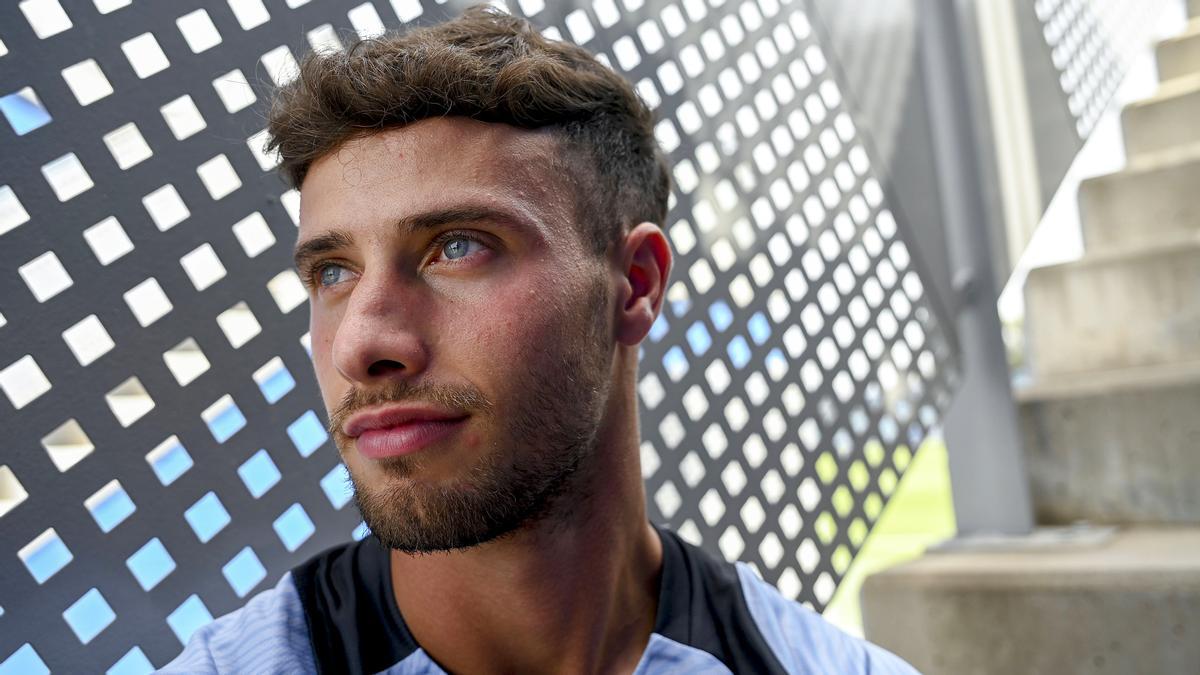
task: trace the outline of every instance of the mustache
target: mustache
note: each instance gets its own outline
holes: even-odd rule
[[[488,413],[494,408],[493,404],[481,391],[473,387],[400,380],[393,380],[380,387],[369,389],[351,387],[329,414],[328,433],[338,437],[343,437],[341,430],[347,419],[360,410],[365,408],[397,403],[430,403],[455,411],[467,414]]]

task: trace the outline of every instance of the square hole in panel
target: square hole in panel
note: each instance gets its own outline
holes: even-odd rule
[[[3,464],[0,468],[0,518],[14,509],[28,497],[27,492],[10,467]]]
[[[87,106],[113,93],[113,88],[101,69],[94,59],[87,59],[62,70],[61,74],[81,106]]]
[[[193,634],[202,627],[213,621],[211,613],[199,597],[193,594],[182,603],[166,617],[166,622],[179,641],[181,645],[186,646]]]
[[[86,241],[98,260],[103,265],[107,265],[118,259],[133,250],[134,246],[117,219],[111,216],[85,230],[83,234]]]
[[[94,3],[98,11],[102,14],[107,14],[130,5],[133,0],[93,0]]]
[[[591,40],[595,35],[595,31],[591,23],[583,9],[576,9],[566,16],[565,23],[573,41],[577,44],[582,45]]]
[[[272,246],[276,240],[265,219],[259,212],[255,212],[233,225],[233,231],[248,257],[255,257]]]
[[[154,402],[137,377],[130,377],[105,395],[105,399],[118,422],[124,427],[128,427],[154,408]]]
[[[140,325],[145,328],[170,312],[173,307],[171,303],[156,280],[152,276],[125,293],[123,297]]]
[[[217,316],[218,324],[233,348],[238,349],[261,332],[261,326],[247,304],[243,300]]]
[[[38,584],[42,584],[61,570],[73,559],[73,555],[53,528],[46,530],[18,551],[18,556],[29,572]]]
[[[53,252],[46,252],[18,268],[20,275],[35,298],[39,303],[43,303],[52,298],[73,285],[73,281],[57,257]]]
[[[299,453],[304,457],[308,457],[320,447],[328,439],[328,432],[314,411],[308,410],[287,427],[287,433]]]
[[[57,0],[22,0],[18,5],[32,29],[39,39],[44,39],[70,29],[73,25],[69,17]]]
[[[15,675],[49,675],[50,671],[38,653],[29,643],[25,643],[9,656],[0,662],[0,673]]]
[[[545,0],[518,0],[518,4],[522,13],[527,16],[533,16],[542,11],[545,7]]]
[[[151,149],[135,124],[130,122],[104,135],[103,140],[120,169],[125,170],[151,157],[153,153]]]
[[[210,363],[194,339],[189,337],[163,354],[164,361],[174,377],[181,386],[186,386],[210,368]]]
[[[423,11],[420,0],[390,0],[391,5],[400,21],[406,23],[412,21],[422,15]]]
[[[263,54],[261,62],[271,80],[278,88],[287,84],[297,76],[299,68],[296,59],[286,45],[282,45]]]
[[[51,389],[51,384],[31,355],[26,355],[11,364],[0,371],[0,387],[16,409],[21,409]]]
[[[144,545],[126,559],[126,565],[144,591],[151,590],[176,569],[176,563],[160,540],[156,537],[151,539]]]
[[[386,30],[381,18],[371,2],[365,2],[349,10],[347,15],[351,24],[360,38],[364,40],[379,36]]]
[[[198,9],[176,19],[177,26],[193,53],[200,53],[221,43],[222,38],[205,9]]]
[[[153,34],[146,32],[121,44],[121,48],[137,76],[141,79],[147,78],[169,67],[170,63]]]
[[[265,449],[261,449],[239,466],[238,471],[239,476],[252,496],[257,499],[278,483],[281,478],[281,473]]]
[[[360,522],[360,524],[353,529],[352,536],[355,541],[360,541],[370,534],[372,533],[364,522]]]
[[[295,381],[280,357],[275,357],[254,372],[253,377],[265,399],[272,404],[276,402],[293,389],[295,385]]]
[[[278,150],[268,152],[266,146],[270,138],[266,128],[254,134],[247,140],[247,144],[257,162],[262,170],[267,171],[275,168],[280,163],[280,156]]]
[[[87,366],[111,350],[115,345],[111,337],[96,315],[89,315],[66,330],[62,334],[64,340],[82,366]]]
[[[32,88],[27,86],[16,92],[0,97],[0,110],[16,134],[20,136],[44,126],[52,121],[52,117],[42,103]]]
[[[256,101],[256,96],[242,71],[237,68],[211,81],[212,85],[229,113],[234,113],[246,108]]]
[[[329,53],[343,51],[343,47],[332,25],[327,23],[317,27],[307,32],[306,37],[314,52]]]
[[[266,578],[267,572],[260,560],[251,547],[247,546],[222,567],[222,573],[231,587],[239,598],[243,598],[256,586]]]
[[[87,644],[114,622],[116,617],[115,613],[102,595],[96,588],[92,588],[62,613],[64,619],[82,644]]]
[[[300,504],[295,503],[273,522],[273,527],[282,543],[289,552],[293,552],[312,536],[315,531],[315,526],[304,509]]]
[[[165,231],[175,226],[190,216],[190,211],[176,189],[172,184],[167,184],[143,197],[142,202],[152,220],[160,231]]]
[[[270,15],[261,0],[226,0],[243,30],[249,30],[270,20]]]
[[[162,485],[168,486],[193,466],[193,461],[189,454],[176,436],[171,436],[147,453],[145,458]]]
[[[636,67],[641,61],[641,57],[636,45],[632,38],[628,36],[623,36],[613,43],[613,51],[618,63],[624,71],[629,71]]]
[[[75,419],[70,419],[55,429],[49,434],[41,439],[41,443],[56,467],[61,473],[66,471],[95,451],[95,446],[79,424]]]
[[[108,533],[136,511],[136,507],[126,491],[117,480],[112,480],[84,501],[84,505],[103,532]]]
[[[94,184],[89,175],[74,153],[68,153],[42,166],[41,172],[59,200],[65,202],[92,188]]]
[[[175,138],[179,140],[183,140],[206,128],[206,123],[190,95],[185,95],[173,100],[160,108],[160,112]]]
[[[202,412],[201,416],[217,443],[223,443],[244,427],[247,420],[230,395],[224,395]]]
[[[106,671],[106,675],[150,675],[156,670],[139,646],[134,646],[123,656]]]
[[[277,304],[281,312],[288,313],[306,301],[308,297],[307,290],[295,271],[288,269],[278,274],[268,282],[267,287],[270,293]]]
[[[196,172],[210,195],[214,200],[221,199],[239,188],[242,184],[238,175],[225,155],[221,154],[216,156],[197,167]]]
[[[294,225],[299,226],[299,212],[300,198],[299,191],[295,189],[291,189],[280,195],[280,202],[284,207]]]
[[[207,543],[231,522],[229,514],[215,493],[210,491],[186,510],[184,514],[186,520],[202,544]]]
[[[29,215],[10,186],[0,186],[0,236],[29,221]]]
[[[593,0],[592,6],[598,21],[603,28],[610,28],[617,23],[620,18],[620,12],[613,0]]]
[[[205,243],[182,257],[180,262],[190,280],[198,291],[202,291],[226,276],[226,270],[210,244]]]
[[[344,465],[340,462],[320,480],[320,486],[334,508],[341,509],[353,498],[353,489],[348,472]]]

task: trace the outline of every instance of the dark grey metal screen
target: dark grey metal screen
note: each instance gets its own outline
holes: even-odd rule
[[[274,160],[262,153],[262,98],[309,45],[328,49],[405,22],[432,22],[450,11],[436,2],[296,0],[131,3],[127,0],[23,0],[0,10],[0,228],[0,426],[0,673],[53,670],[135,673],[169,661],[194,629],[274,583],[283,571],[326,546],[365,534],[350,506],[344,470],[323,430],[323,412],[308,363],[304,290],[289,265],[298,198],[271,173]],[[678,260],[668,304],[643,349],[640,382],[643,464],[652,516],[720,555],[746,560],[789,596],[823,609],[880,512],[909,458],[947,405],[957,366],[946,321],[926,287],[805,5],[797,1],[609,0],[571,4],[521,0],[509,8],[603,55],[660,113],[658,136],[673,162],[676,187],[667,228]]]

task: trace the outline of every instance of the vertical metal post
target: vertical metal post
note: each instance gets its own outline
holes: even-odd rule
[[[975,124],[977,109],[972,107],[971,74],[980,70],[971,66],[977,55],[963,45],[963,32],[975,23],[961,20],[970,11],[969,0],[918,0],[922,67],[926,77],[931,125],[954,292],[948,303],[956,318],[963,371],[961,387],[944,423],[959,536],[986,535],[1019,535],[1031,532],[1034,522],[1017,415],[996,304],[998,292],[987,212],[982,195],[984,170],[977,145],[982,139]]]

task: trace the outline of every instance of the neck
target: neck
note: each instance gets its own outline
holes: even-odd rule
[[[391,552],[391,568],[396,601],[412,634],[426,652],[450,672],[633,672],[653,630],[662,562],[661,542],[647,519],[639,459],[636,399],[632,385],[618,387],[604,419],[590,465],[576,491],[566,494],[553,515],[529,527],[474,548],[430,556]],[[569,501],[582,493],[590,498]]]

